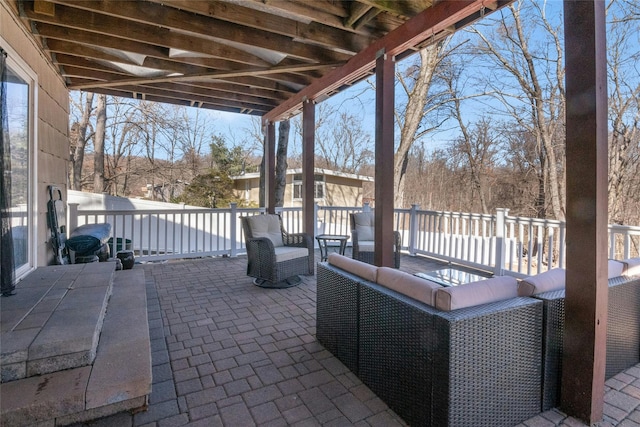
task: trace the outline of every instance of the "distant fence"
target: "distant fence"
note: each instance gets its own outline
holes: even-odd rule
[[[565,267],[566,245],[566,228],[563,221],[508,216],[508,209],[497,209],[496,214],[483,214],[421,210],[415,205],[408,209],[395,209],[394,228],[401,233],[402,249],[412,255],[424,255],[472,267],[521,277],[542,272],[555,267]],[[214,256],[236,256],[245,252],[243,233],[238,219],[242,216],[261,214],[265,209],[244,209],[233,205],[227,209],[211,209],[199,208],[114,210],[110,209],[79,209],[79,204],[69,203],[69,229],[88,223],[110,223],[116,248],[130,247],[138,259],[143,261]],[[371,209],[366,203],[363,207],[333,207],[315,206],[316,234],[335,234],[350,235],[349,214]],[[609,258],[622,259],[640,255],[640,227],[611,225],[609,229]],[[290,232],[301,232],[303,223],[301,208],[279,208],[285,228]]]

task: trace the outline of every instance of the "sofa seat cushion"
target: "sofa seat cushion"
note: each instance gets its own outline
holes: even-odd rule
[[[369,281],[376,283],[378,271],[378,267],[343,256],[336,253],[330,253],[327,260],[329,264]]]
[[[284,246],[280,224],[280,218],[276,215],[255,215],[248,218],[248,223],[252,233],[252,237],[257,238],[267,237],[273,243],[274,247],[280,247]]]
[[[608,279],[621,276],[624,274],[627,266],[627,264],[623,262],[615,260],[608,260]]]
[[[529,296],[538,294],[549,291],[560,290],[565,289],[566,271],[561,268],[557,268],[532,276],[527,277],[518,283],[518,296]]]
[[[277,263],[303,257],[307,257],[309,252],[307,248],[287,246],[274,247],[276,261]]]
[[[435,294],[437,289],[441,288],[441,286],[426,279],[420,278],[413,275],[393,268],[385,267],[378,267],[377,283],[388,288],[431,306],[435,306]]]
[[[636,276],[640,275],[640,258],[630,258],[622,261],[626,264],[626,269],[624,273],[624,275],[629,276]]]
[[[516,278],[508,276],[500,276],[492,278],[473,282],[463,285],[452,287],[443,287],[436,290],[435,300],[436,308],[443,311],[448,311],[500,301],[518,296]]]

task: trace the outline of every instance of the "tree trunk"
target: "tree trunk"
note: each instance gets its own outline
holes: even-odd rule
[[[82,172],[85,150],[87,142],[87,138],[86,134],[91,114],[94,94],[89,91],[86,95],[86,101],[83,110],[82,118],[80,123],[78,123],[77,132],[74,150],[72,154],[72,168],[71,185],[73,190],[80,191],[82,190]]]
[[[287,158],[287,154],[290,128],[290,124],[289,120],[284,120],[279,123],[278,138],[276,153],[276,171],[275,194],[275,207],[282,207],[284,204],[284,199],[286,184]]]
[[[440,44],[434,44],[426,47],[420,51],[420,66],[412,89],[407,93],[408,97],[406,108],[404,114],[404,122],[401,129],[400,142],[394,157],[394,206],[398,208],[404,207],[406,164],[407,166],[408,153],[416,137],[417,132],[424,115],[424,112],[427,101],[427,96],[435,70],[439,61]]]
[[[96,111],[96,131],[94,137],[94,193],[102,193],[104,190],[104,151],[106,131],[106,95],[98,95],[98,101]]]

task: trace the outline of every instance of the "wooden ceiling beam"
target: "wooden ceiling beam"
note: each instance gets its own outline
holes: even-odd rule
[[[93,91],[96,93],[125,98],[142,100],[150,102],[155,102],[190,107],[196,107],[205,109],[209,109],[217,111],[223,111],[235,113],[241,113],[258,116],[260,116],[265,112],[262,110],[250,110],[243,107],[232,107],[222,104],[216,104],[204,102],[194,105],[194,101],[177,98],[153,95],[146,95],[140,94],[140,97],[134,97],[133,92],[122,91],[115,89],[110,89],[100,88]]]
[[[116,36],[87,31],[79,29],[61,26],[43,22],[38,22],[34,24],[38,35],[50,39],[104,47],[139,54],[174,60],[174,61],[205,66],[214,66],[221,68],[226,63],[228,69],[240,68],[242,65],[265,66],[271,65],[263,60],[245,52],[215,43],[208,47],[207,57],[169,58],[169,47],[123,38]]]
[[[152,78],[130,78],[118,81],[101,83],[99,86],[105,87],[109,86],[113,87],[125,84],[130,85],[151,83],[158,82],[176,82],[207,78],[217,79],[221,79],[229,77],[250,76],[266,76],[274,74],[289,73],[296,71],[303,71],[306,69],[315,69],[321,67],[329,67],[334,68],[342,64],[311,64],[306,66],[290,67],[282,67],[260,68],[230,71],[224,71],[205,73],[194,75],[187,75]],[[79,87],[70,87],[70,89],[80,90],[88,88],[81,86]],[[291,76],[285,80],[291,81]]]
[[[391,13],[402,17],[409,18],[432,6],[433,0],[415,0],[411,1],[379,0],[355,0],[358,2],[375,8],[379,10]]]
[[[274,98],[260,97],[236,91],[224,91],[213,88],[183,83],[156,83],[158,84],[146,85],[142,87],[151,87],[155,89],[182,93],[187,94],[192,94],[195,96],[202,96],[220,99],[225,99],[266,106],[272,108],[277,105],[277,101]]]
[[[237,3],[225,2],[205,2],[197,0],[147,0],[152,2],[174,7],[183,10],[253,28],[294,38],[298,40],[308,40],[310,43],[345,52],[355,54],[375,40],[370,36],[332,27],[312,21],[307,24],[288,18],[256,10]]]
[[[228,96],[222,97],[210,95],[203,93],[197,93],[181,90],[180,85],[175,85],[173,88],[171,83],[166,83],[162,88],[144,85],[141,91],[139,86],[127,86],[119,87],[120,90],[135,92],[141,92],[147,95],[169,97],[167,98],[183,99],[212,104],[224,105],[237,108],[248,108],[254,110],[268,111],[275,104],[262,102],[256,103],[239,97],[236,99]]]
[[[208,40],[192,37],[187,35],[169,31],[167,28],[162,28],[155,25],[149,25],[95,13],[58,4],[56,6],[56,15],[53,17],[45,15],[36,14],[28,3],[24,3],[23,12],[27,18],[37,23],[41,22],[72,29],[95,33],[102,35],[125,39],[135,42],[141,42],[167,48],[174,48],[222,58],[232,57],[236,55],[245,58],[252,57],[255,62],[258,58],[244,51]],[[263,65],[266,62],[260,60]]]
[[[355,26],[354,24],[360,20],[372,7],[368,5],[355,1],[352,1],[351,6],[350,15],[345,19],[344,23],[345,27],[354,28]]]
[[[212,42],[210,37],[214,36],[217,38],[282,53],[299,59],[311,62],[322,61],[345,61],[351,56],[318,46],[306,45],[296,42],[292,38],[261,30],[247,31],[247,28],[237,24],[180,10],[172,7],[166,7],[155,3],[125,0],[114,1],[110,0],[97,1],[69,0],[55,0],[57,5],[65,5],[74,9],[99,14],[94,19],[98,18],[102,15],[134,23],[154,26],[157,30],[158,26],[168,30],[177,30],[202,37],[204,41]]]
[[[333,70],[303,89],[295,95],[265,115],[263,121],[277,121],[289,115],[300,108],[303,101],[307,99],[314,100],[360,78],[375,67],[376,58],[382,53],[393,56],[400,54],[428,39],[432,34],[440,32],[483,9],[485,0],[443,0],[415,16],[404,24],[375,42],[350,60],[343,66]]]

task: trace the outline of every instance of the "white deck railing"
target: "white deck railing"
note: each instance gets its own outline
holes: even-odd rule
[[[412,255],[422,254],[468,266],[492,271],[496,274],[508,274],[521,277],[542,272],[552,268],[565,266],[565,224],[560,221],[509,216],[507,209],[498,209],[494,215],[484,214],[420,210],[415,204],[411,209],[396,209],[393,226],[402,235],[402,249]],[[69,229],[88,223],[111,223],[111,232],[116,244],[115,249],[132,249],[138,260],[145,261],[227,255],[236,256],[245,252],[244,239],[238,217],[259,214],[264,209],[241,209],[234,206],[228,209],[189,208],[165,210],[80,210],[76,204],[69,204]],[[366,204],[362,207],[315,207],[316,234],[335,234],[350,235],[349,214],[370,209]],[[621,259],[640,256],[640,227],[611,225],[609,229],[609,258]],[[282,215],[285,228],[290,232],[300,232],[302,227],[302,208],[283,208],[277,210]]]

